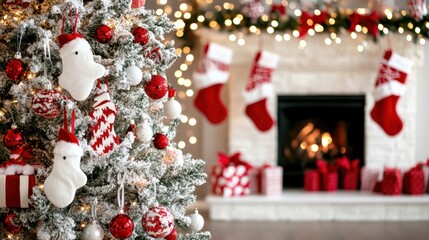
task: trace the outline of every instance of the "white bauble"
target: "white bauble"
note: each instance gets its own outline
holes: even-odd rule
[[[93,223],[89,223],[84,229],[82,233],[82,240],[102,240],[104,237],[104,232],[102,228],[94,221]]]
[[[137,125],[137,140],[144,143],[147,143],[151,141],[154,134],[153,133],[152,127],[146,122],[145,122]]]
[[[195,209],[194,213],[190,215],[191,223],[189,227],[189,228],[191,231],[192,232],[197,232],[201,230],[204,226],[204,218],[199,214],[197,209]]]
[[[130,66],[125,70],[127,78],[130,83],[130,85],[135,86],[139,84],[142,80],[143,76],[141,69],[134,65]]]
[[[165,103],[164,108],[164,112],[165,116],[169,119],[176,119],[180,116],[182,112],[182,108],[180,103],[172,98]]]

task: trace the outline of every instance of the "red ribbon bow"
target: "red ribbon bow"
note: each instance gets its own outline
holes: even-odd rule
[[[318,15],[314,14],[315,15],[312,15],[306,11],[303,11],[300,18],[300,33],[299,37],[303,37],[307,35],[307,34],[310,29],[314,29],[315,25],[318,24],[323,25],[326,21],[328,19],[328,15],[326,11],[320,11],[322,12]]]
[[[246,169],[250,169],[254,167],[250,164],[240,159],[240,157],[241,153],[238,152],[229,157],[229,156],[223,153],[219,152],[218,155],[218,164],[223,167],[233,166],[237,166],[241,165],[245,167]]]
[[[276,13],[276,12],[282,16],[286,15],[286,7],[284,5],[280,4],[273,4],[271,8],[271,13]]]
[[[418,163],[417,165],[410,169],[410,171],[414,172],[415,171],[422,171],[423,167],[425,164],[421,163]]]
[[[360,166],[360,160],[358,159],[351,160],[346,156],[342,156],[344,157],[337,158],[336,163],[337,164],[339,169],[346,172],[353,171],[358,171]]]
[[[349,32],[353,32],[358,24],[367,28],[369,33],[375,38],[377,38],[379,34],[379,30],[378,27],[379,21],[381,18],[380,14],[376,11],[372,11],[370,14],[362,15],[356,12],[354,12],[350,15],[349,16],[350,25],[348,29]]]
[[[338,171],[338,167],[336,163],[329,163],[323,160],[316,160],[316,164],[317,168],[320,173],[325,174],[329,172],[334,172]]]

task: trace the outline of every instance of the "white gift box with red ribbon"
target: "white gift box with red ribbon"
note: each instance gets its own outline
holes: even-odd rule
[[[35,175],[0,175],[0,208],[29,208],[29,200],[32,194],[32,189],[35,185]]]

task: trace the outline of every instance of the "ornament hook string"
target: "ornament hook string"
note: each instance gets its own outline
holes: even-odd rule
[[[96,197],[92,205],[91,211],[92,219],[95,220],[96,220],[97,216],[97,211],[96,207],[97,209],[98,200]]]
[[[118,179],[120,186],[118,189],[117,199],[118,201],[118,205],[120,209],[120,213],[123,214],[124,210],[125,202],[125,195],[124,186],[126,177],[126,173],[124,173],[124,174],[121,178],[121,174],[118,174]]]
[[[21,46],[24,33],[25,29],[26,28],[22,25],[21,24],[18,31],[17,44],[17,58],[20,58],[21,56]]]
[[[43,64],[44,70],[44,74],[45,80],[49,82],[48,77],[47,70],[47,66],[46,62],[49,61],[51,64],[51,60],[50,43],[50,39],[47,37],[45,37],[44,40],[44,60]]]

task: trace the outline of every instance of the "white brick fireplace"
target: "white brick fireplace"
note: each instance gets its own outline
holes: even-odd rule
[[[254,56],[262,40],[264,49],[281,55],[279,65],[273,76],[274,91],[269,101],[269,108],[274,118],[275,116],[277,95],[366,95],[365,120],[365,165],[380,168],[384,166],[407,168],[415,163],[416,129],[416,77],[415,68],[409,76],[406,85],[406,93],[401,98],[398,105],[398,112],[404,123],[403,131],[395,137],[389,137],[382,130],[370,117],[370,112],[374,104],[371,92],[373,90],[379,64],[387,45],[387,38],[381,37],[377,44],[368,39],[367,46],[363,52],[358,52],[357,47],[363,39],[352,39],[348,33],[341,35],[342,43],[328,46],[323,42],[328,35],[309,37],[305,38],[307,45],[304,49],[298,49],[298,40],[293,38],[289,41],[276,42],[273,36],[245,36],[246,44],[242,46],[228,40],[228,34],[211,32],[202,35],[210,35],[210,40],[234,49],[233,63],[230,68],[231,72],[231,77],[227,87],[228,99],[228,145],[230,153],[239,151],[243,154],[243,158],[255,165],[267,163],[277,164],[277,131],[276,127],[265,133],[259,132],[253,125],[244,112],[245,107],[242,93],[246,83]],[[406,40],[404,35],[393,35],[391,39],[392,48],[396,53],[412,59],[415,67],[421,66],[423,59],[423,54],[420,46]]]
[[[392,35],[391,42],[393,51],[412,60],[415,66],[407,81],[405,94],[400,98],[397,109],[404,123],[403,131],[395,137],[388,137],[369,115],[374,103],[371,93],[373,89],[380,61],[387,46],[387,38],[382,38],[376,43],[369,40],[365,49],[361,54],[356,48],[363,40],[352,39],[348,33],[340,34],[342,43],[327,46],[324,42],[326,35],[305,38],[307,45],[304,49],[298,49],[298,39],[277,43],[273,36],[262,36],[264,49],[281,55],[279,66],[273,76],[274,90],[268,104],[273,117],[277,116],[277,96],[288,95],[364,95],[366,99],[364,127],[365,165],[374,168],[381,168],[387,166],[405,169],[413,165],[419,159],[415,159],[416,137],[417,87],[416,68],[423,64],[423,52],[421,46],[407,41],[404,35]],[[259,220],[326,221],[404,221],[429,220],[429,200],[427,195],[418,198],[403,195],[399,197],[376,195],[370,193],[350,192],[326,193],[327,192],[309,193],[289,189],[281,196],[275,197],[253,196],[241,198],[226,198],[211,196],[207,198],[210,208],[210,217],[215,220]],[[226,86],[228,114],[228,153],[241,152],[244,159],[255,165],[266,163],[277,164],[277,127],[265,133],[259,132],[244,112],[245,108],[242,94],[248,77],[254,56],[261,41],[261,37],[245,36],[246,44],[242,47],[228,40],[228,34],[216,32],[200,32],[200,36],[210,36],[210,40],[234,49],[233,63],[230,68],[231,78]],[[200,40],[205,43],[207,39]]]

